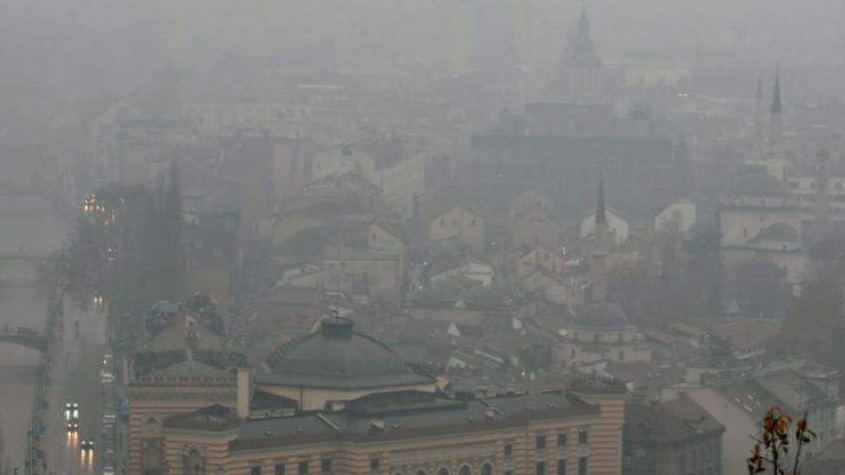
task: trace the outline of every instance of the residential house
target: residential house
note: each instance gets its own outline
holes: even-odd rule
[[[434,214],[428,222],[428,236],[431,241],[449,240],[455,238],[474,252],[481,253],[485,251],[485,241],[484,220],[480,214],[462,205],[456,204]]]
[[[540,246],[550,249],[557,249],[560,243],[562,227],[556,220],[551,202],[543,196],[533,191],[528,191],[518,196],[511,204],[508,217],[508,223],[511,245],[516,249],[522,249],[533,246]]]
[[[357,295],[367,299],[381,300],[397,305],[401,304],[403,282],[402,267],[402,256],[394,253],[343,246],[325,246],[323,254],[323,258],[325,269],[324,277],[320,285],[325,292],[342,292],[348,295]]]
[[[517,260],[516,267],[516,276],[521,279],[537,270],[540,270],[550,275],[556,276],[560,276],[565,273],[566,261],[555,251],[543,246],[537,246],[524,254]]]

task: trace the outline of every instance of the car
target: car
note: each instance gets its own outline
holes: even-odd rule
[[[79,431],[79,423],[78,419],[72,419],[68,421],[66,425],[66,429],[68,433],[75,433]]]
[[[102,475],[113,475],[115,474],[114,469],[112,466],[104,466],[102,470]]]
[[[89,452],[94,450],[94,442],[90,440],[86,440],[81,442],[80,447],[81,451],[85,452]]]
[[[66,420],[69,421],[73,419],[79,419],[79,407],[78,403],[74,402],[67,402],[65,405],[65,412],[64,412]]]

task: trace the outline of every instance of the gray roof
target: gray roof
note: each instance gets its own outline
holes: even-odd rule
[[[625,424],[625,442],[646,445],[669,445],[682,444],[690,440],[721,434],[725,428],[716,420],[686,395],[682,395],[675,399],[664,403],[646,404],[635,403],[626,405]]]
[[[629,327],[630,323],[624,311],[618,305],[608,302],[598,302],[585,307],[573,321],[573,326],[587,328],[600,328],[604,329],[611,328],[620,328]]]
[[[336,440],[363,442],[391,439],[473,432],[527,424],[533,420],[569,415],[596,414],[599,410],[568,394],[545,393],[486,400],[460,401],[436,397],[433,393],[406,392],[379,396],[383,399],[396,395],[405,400],[388,410],[378,410],[361,413],[352,408],[340,413],[303,414],[293,417],[246,421],[240,428],[237,439],[229,444],[234,451]],[[363,406],[374,406],[373,401],[364,401]]]
[[[767,227],[766,229],[761,232],[758,238],[760,240],[788,242],[798,242],[800,238],[799,232],[792,226],[786,223],[780,222]]]
[[[342,318],[331,318],[323,321],[320,331],[288,345],[270,364],[273,373],[257,375],[255,380],[261,383],[339,389],[360,389],[422,384],[433,382],[430,378],[416,374],[386,345],[370,337],[353,331],[351,320]]]
[[[787,195],[787,191],[783,184],[769,174],[764,171],[747,171],[734,177],[728,185],[725,191],[732,196],[747,196],[770,197],[783,197]]]

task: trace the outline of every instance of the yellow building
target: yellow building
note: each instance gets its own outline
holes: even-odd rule
[[[457,400],[436,392],[434,379],[415,374],[384,344],[353,331],[352,321],[341,318],[326,319],[320,332],[280,349],[265,365],[271,370],[255,374],[251,381],[246,372],[230,373],[226,395],[200,408],[180,401],[178,392],[160,392],[159,405],[182,409],[179,414],[150,422],[144,447],[148,447],[146,457],[135,456],[129,475],[162,473],[256,475],[268,474],[465,475],[572,473],[582,475],[621,475],[622,435],[625,401],[625,387],[616,381],[593,379],[575,382],[568,390],[489,399]],[[130,443],[139,449],[143,444],[132,437],[130,433]],[[253,410],[260,393],[262,411]],[[174,399],[165,404],[168,394]]]

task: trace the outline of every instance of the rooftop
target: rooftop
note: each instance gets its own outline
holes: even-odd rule
[[[286,445],[336,440],[349,440],[358,442],[419,437],[435,434],[473,432],[489,429],[526,425],[533,420],[574,415],[594,415],[599,412],[596,408],[571,395],[550,393],[525,395],[486,400],[458,401],[437,397],[430,393],[404,392],[391,395],[371,395],[354,402],[344,412],[303,414],[295,417],[249,421],[240,427],[237,440],[230,443],[230,449],[234,451],[258,449]],[[386,404],[386,400],[396,396],[404,400]]]
[[[255,379],[261,383],[351,390],[431,383],[431,379],[415,373],[399,359],[395,352],[386,345],[370,337],[353,331],[353,321],[347,318],[336,317],[323,320],[320,331],[280,348],[275,356],[268,361],[273,373],[258,374]]]

